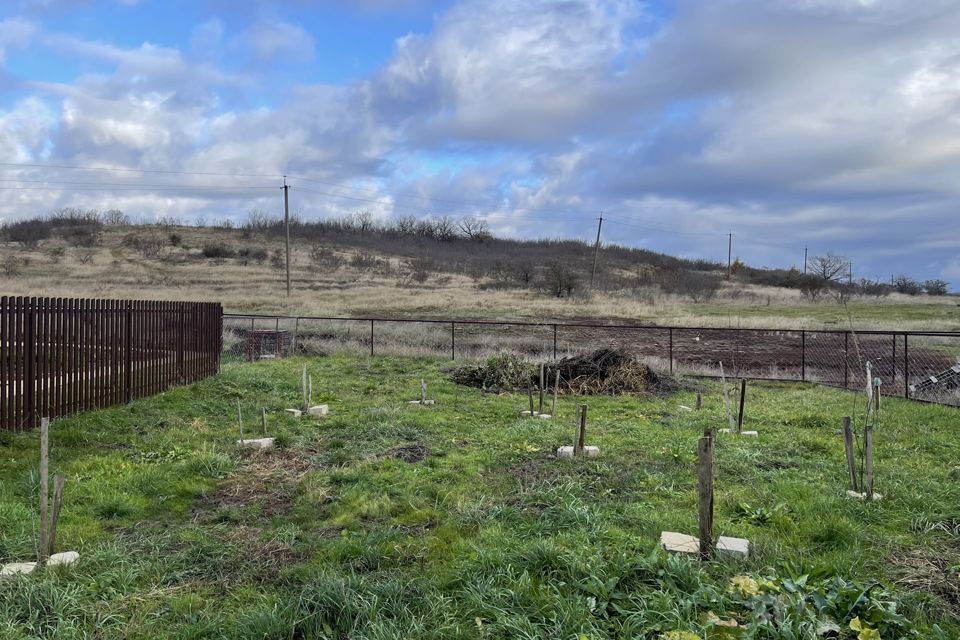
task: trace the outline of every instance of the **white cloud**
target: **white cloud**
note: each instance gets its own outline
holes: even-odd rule
[[[256,23],[247,29],[237,39],[237,45],[249,48],[257,63],[269,63],[281,58],[287,61],[300,62],[308,62],[314,59],[315,51],[315,43],[313,37],[301,26],[279,21],[262,21]]]

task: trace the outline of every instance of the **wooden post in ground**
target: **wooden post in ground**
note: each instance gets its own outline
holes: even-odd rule
[[[580,405],[580,415],[579,426],[574,451],[575,456],[583,454],[585,445],[585,434],[587,422],[587,405],[585,404]]]
[[[696,392],[696,396],[695,409],[699,411],[702,407],[702,393],[699,391]]]
[[[741,389],[739,403],[739,409],[737,421],[737,432],[738,434],[742,433],[743,420],[744,416],[745,398],[747,383],[746,379],[741,380]]]
[[[544,366],[545,365],[541,364],[539,374],[539,413],[543,414],[544,404],[545,382],[545,373]]]
[[[307,403],[306,408],[309,409],[313,405],[312,394],[312,375],[308,374],[307,379]]]
[[[240,435],[240,443],[242,447],[244,443],[244,438],[242,418],[241,408],[241,404],[239,399],[236,400],[237,407],[238,423]]]
[[[56,536],[60,511],[61,509],[65,477],[61,474],[55,475],[53,503],[52,506],[47,544],[48,545],[47,552],[48,557],[53,554],[55,550]]]
[[[701,559],[708,560],[712,556],[713,548],[713,509],[714,505],[713,476],[714,438],[710,437],[704,437],[698,440],[698,519],[699,551]]]
[[[528,383],[528,388],[529,410],[529,414],[532,418],[532,416],[536,415],[534,411],[534,402],[533,398],[532,387],[530,383]]]
[[[420,397],[420,401],[421,405],[425,404],[427,397],[427,386],[424,379],[421,379],[420,391],[421,391]]]
[[[551,411],[551,416],[556,416],[556,407],[558,390],[560,378],[560,372],[558,369],[555,374],[555,381],[554,385],[552,402]]]
[[[265,408],[262,408],[261,413],[261,421],[263,437],[267,435],[267,413]]]
[[[850,416],[843,417],[843,433],[848,474],[850,485],[850,489],[855,492],[859,492],[859,487],[857,470],[855,458],[854,436]]]
[[[864,438],[864,444],[865,456],[864,460],[865,482],[864,492],[866,500],[872,500],[874,496],[874,481],[873,458],[873,450],[874,436],[873,427],[869,425],[865,427]]]
[[[302,372],[301,386],[302,396],[302,409],[305,413],[309,409],[307,395],[307,368],[308,367],[304,366]]]
[[[724,399],[728,422],[728,426],[731,432],[733,432],[735,427],[731,409],[730,400],[725,377],[722,360],[719,364],[720,368]]]
[[[48,556],[49,545],[48,540],[49,531],[48,520],[49,480],[48,476],[49,462],[49,419],[44,416],[41,420],[40,449],[40,485],[39,489],[40,509],[40,523],[38,557],[38,565],[43,566]]]

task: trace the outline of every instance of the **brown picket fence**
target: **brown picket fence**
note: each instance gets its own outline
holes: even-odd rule
[[[159,393],[173,386],[192,382],[214,375],[219,371],[222,328],[222,306],[218,303],[87,299],[2,296],[0,300],[0,429],[17,431],[36,427],[41,417],[55,418],[79,412],[107,407]]]

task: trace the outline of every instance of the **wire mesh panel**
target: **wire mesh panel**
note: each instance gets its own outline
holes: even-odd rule
[[[451,357],[451,324],[443,322],[376,320],[373,325],[374,355],[412,356],[417,357]],[[368,333],[370,329],[369,322],[367,328]]]
[[[960,404],[960,336],[943,334],[935,335],[925,335],[911,334],[905,337],[907,342],[902,360],[906,375],[909,397],[920,400],[956,406]]]
[[[447,328],[453,332],[456,359],[482,359],[503,351],[510,351],[535,359],[552,359],[554,331],[552,325],[536,325],[500,323],[495,324],[458,322],[453,326]]]
[[[288,317],[244,316],[226,316],[224,319],[222,344],[225,357],[250,361],[283,357],[293,355],[297,349],[296,339],[297,335],[297,319]]]

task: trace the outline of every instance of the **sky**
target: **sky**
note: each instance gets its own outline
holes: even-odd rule
[[[729,233],[733,233],[733,255],[757,266],[802,268],[805,247],[812,256],[832,252],[850,257],[855,277],[890,278],[893,273],[944,279],[960,290],[960,19],[960,0],[445,0],[286,0],[4,0],[0,5],[0,221],[34,216],[62,206],[123,210],[135,219],[244,220],[252,208],[282,215],[282,176],[289,176],[291,210],[307,220],[367,211],[382,219],[406,215],[486,218],[494,233],[516,237],[572,237],[592,241],[602,214],[604,241],[726,262]]]

